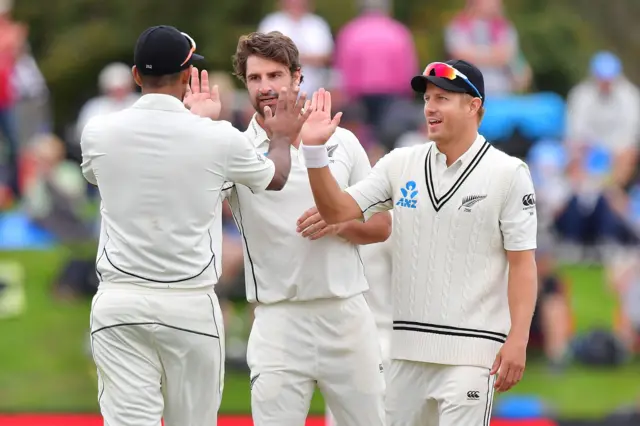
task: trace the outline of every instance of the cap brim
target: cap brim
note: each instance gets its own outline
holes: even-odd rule
[[[194,53],[191,58],[189,62],[201,61],[205,59],[202,55],[196,54]]]
[[[439,77],[419,75],[412,78],[411,83],[412,89],[416,92],[425,94],[428,83],[430,83],[442,89],[447,91],[460,93],[464,93],[468,92],[468,89],[460,87],[454,84],[451,80]]]

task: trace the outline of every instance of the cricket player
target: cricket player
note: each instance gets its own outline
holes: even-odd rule
[[[268,159],[256,151],[243,134],[228,123],[214,121],[221,109],[216,89],[210,91],[206,72],[202,72],[202,84],[192,62],[199,59],[193,39],[173,27],[160,26],[147,29],[140,36],[135,48],[133,73],[136,83],[142,87],[142,97],[130,109],[92,119],[83,130],[81,142],[83,160],[82,171],[87,180],[98,187],[102,199],[101,208],[102,223],[96,265],[100,284],[91,306],[91,340],[93,357],[98,371],[99,405],[106,424],[113,426],[159,426],[162,417],[166,426],[215,426],[223,387],[224,365],[224,333],[219,305],[213,288],[220,275],[222,187],[230,180],[255,192],[283,189],[290,171],[290,143],[298,134],[307,115],[301,113],[305,98],[293,90],[280,92],[276,115],[267,114],[265,124],[273,134]],[[190,77],[194,81],[185,99]]]
[[[389,426],[436,425],[485,426],[489,424],[494,390],[507,391],[522,378],[530,326],[536,299],[536,267],[534,254],[537,227],[534,190],[528,168],[524,163],[493,148],[478,132],[484,104],[483,76],[475,66],[464,60],[428,64],[423,74],[412,79],[412,89],[424,95],[424,110],[431,142],[407,148],[395,149],[376,164],[368,177],[343,191],[330,173],[328,156],[322,142],[331,131],[326,124],[338,127],[340,116],[331,117],[331,96],[327,93],[314,94],[311,107],[313,111],[302,131],[303,151],[317,208],[325,221],[335,223],[369,216],[373,212],[394,209],[393,332],[387,401],[387,422]]]
[[[365,298],[375,317],[382,354],[385,381],[389,370],[392,327],[391,281],[392,277],[392,235],[384,242],[359,246],[363,263],[366,277],[370,289],[365,293]],[[326,426],[340,426],[336,421],[328,405],[325,410]],[[313,212],[318,212],[314,207]]]
[[[355,221],[329,226],[317,215],[310,215],[308,220],[299,220],[314,204],[303,157],[300,148],[304,141],[297,137],[291,147],[291,173],[287,186],[278,193],[255,193],[241,185],[235,185],[228,192],[229,203],[244,243],[246,288],[248,302],[256,303],[255,317],[248,344],[247,360],[250,371],[252,415],[255,426],[304,426],[312,396],[317,385],[340,424],[346,426],[379,426],[384,424],[384,371],[375,320],[363,295],[368,287],[357,245],[385,241],[390,234],[391,220],[387,213],[375,215],[367,224]],[[260,152],[266,152],[273,142],[271,133],[265,125],[265,112],[279,101],[278,89],[297,87],[303,79],[298,51],[291,39],[278,32],[254,33],[240,38],[234,60],[235,73],[245,84],[256,112],[245,134]],[[332,174],[342,188],[352,185],[367,175],[371,167],[366,153],[354,135],[345,129],[335,127],[331,133],[323,129]]]

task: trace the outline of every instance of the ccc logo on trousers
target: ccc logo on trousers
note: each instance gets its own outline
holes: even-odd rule
[[[480,396],[478,391],[468,391],[467,394],[467,398],[470,400],[477,400],[481,397]]]

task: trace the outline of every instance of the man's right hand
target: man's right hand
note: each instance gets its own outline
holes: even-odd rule
[[[271,139],[285,138],[292,142],[297,138],[305,122],[311,113],[310,102],[306,102],[306,94],[302,93],[298,98],[299,88],[292,89],[284,87],[280,91],[276,107],[275,116],[269,107],[265,107],[264,112],[264,126]]]

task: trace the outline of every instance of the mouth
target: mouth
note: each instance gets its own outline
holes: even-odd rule
[[[435,128],[439,125],[442,124],[442,120],[437,119],[433,118],[429,118],[431,119],[428,119],[428,125],[429,129],[431,129]]]
[[[259,103],[262,105],[269,105],[267,106],[275,105],[277,102],[278,98],[276,97],[270,97],[268,98],[263,98],[259,99]]]

